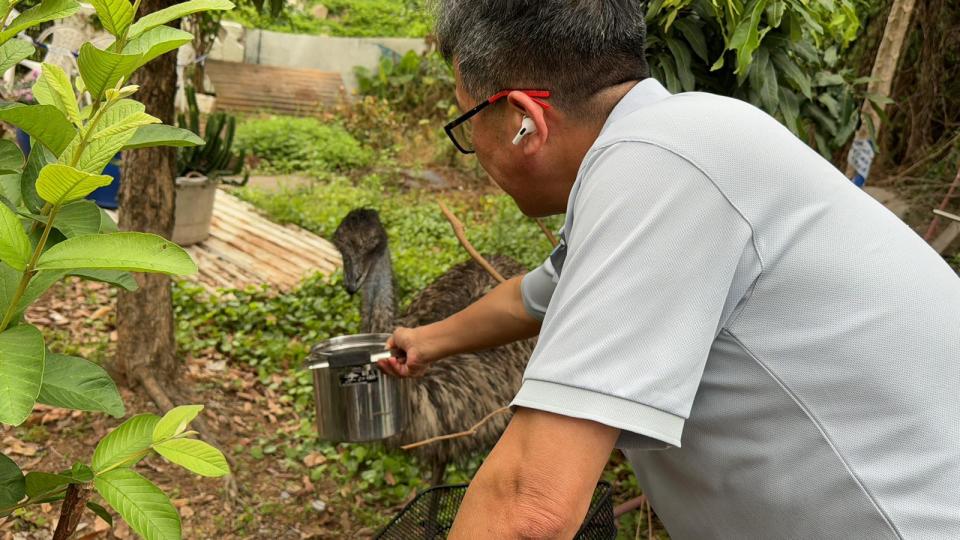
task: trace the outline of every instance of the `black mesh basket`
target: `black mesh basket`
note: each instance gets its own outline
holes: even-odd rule
[[[409,503],[374,537],[383,540],[426,540],[445,539],[450,529],[467,489],[467,484],[433,487],[417,495],[415,499]],[[594,492],[590,506],[583,524],[575,537],[578,540],[602,540],[615,539],[617,531],[613,514],[612,491],[610,483],[600,482]]]

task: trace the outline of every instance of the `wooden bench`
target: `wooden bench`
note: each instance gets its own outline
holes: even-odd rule
[[[205,62],[205,73],[213,84],[216,95],[216,109],[237,112],[271,112],[284,115],[305,116],[317,115],[320,105],[333,105],[338,100],[343,84],[341,76],[338,72],[326,72],[313,69],[293,68],[211,60]]]

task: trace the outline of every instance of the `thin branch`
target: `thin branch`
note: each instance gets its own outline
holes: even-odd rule
[[[646,500],[646,495],[640,495],[640,496],[630,499],[619,505],[614,508],[613,513],[615,518],[618,518],[625,514],[642,508]]]
[[[960,222],[960,215],[953,214],[948,212],[937,209],[933,209],[933,213],[942,217],[955,221]]]
[[[438,205],[446,218],[450,223],[456,236],[461,244],[475,261],[479,264],[496,280],[502,283],[505,279],[473,246],[466,237],[463,224],[445,205],[442,201],[438,201]]]
[[[914,172],[923,166],[939,158],[953,147],[954,143],[960,140],[960,134],[959,132],[930,152],[925,156],[904,169],[895,173],[890,180],[895,182],[901,179],[908,178],[910,174]]]
[[[550,243],[551,243],[552,247],[556,247],[558,244],[558,240],[550,229],[543,223],[542,219],[538,218],[534,218],[534,220],[545,235]]]
[[[645,500],[644,504],[646,508],[647,526],[648,536],[648,540],[654,540],[654,531],[653,529],[651,505],[650,506],[649,500]]]
[[[950,185],[946,194],[939,205],[938,210],[945,211],[954,193],[960,185],[960,166],[958,166],[957,174]],[[939,215],[934,215],[936,216],[932,219],[924,236],[924,240],[928,242],[934,239],[940,223]]]
[[[41,237],[30,260],[24,270],[16,290],[0,323],[0,332],[6,329],[13,316],[17,311],[21,299],[25,293],[28,286],[35,273],[36,265],[49,237],[50,232],[53,228],[53,223],[59,209],[59,205],[54,205],[51,209]]]
[[[487,415],[468,430],[446,435],[437,436],[424,440],[401,446],[402,450],[409,450],[437,442],[457,438],[474,435],[480,427],[496,415],[510,411],[510,406],[505,406],[495,410]]]

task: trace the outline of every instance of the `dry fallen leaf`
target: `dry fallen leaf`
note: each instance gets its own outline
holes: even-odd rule
[[[5,448],[5,453],[10,454],[23,455],[21,456],[31,457],[37,454],[38,449],[38,445],[32,443],[24,442],[12,436],[8,436],[3,441]]]
[[[311,452],[305,456],[303,461],[306,466],[311,468],[321,464],[325,463],[327,460],[326,456],[319,452]]]
[[[303,475],[302,477],[303,489],[302,493],[311,493],[315,491],[315,487],[307,475]]]

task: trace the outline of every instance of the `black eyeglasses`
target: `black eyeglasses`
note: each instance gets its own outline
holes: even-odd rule
[[[551,106],[538,98],[546,98],[550,97],[550,92],[545,90],[504,90],[495,94],[444,126],[444,130],[457,149],[464,154],[474,154],[472,135],[472,125],[468,121],[486,107],[505,97],[512,91],[519,91],[531,97],[538,104],[547,110]]]

